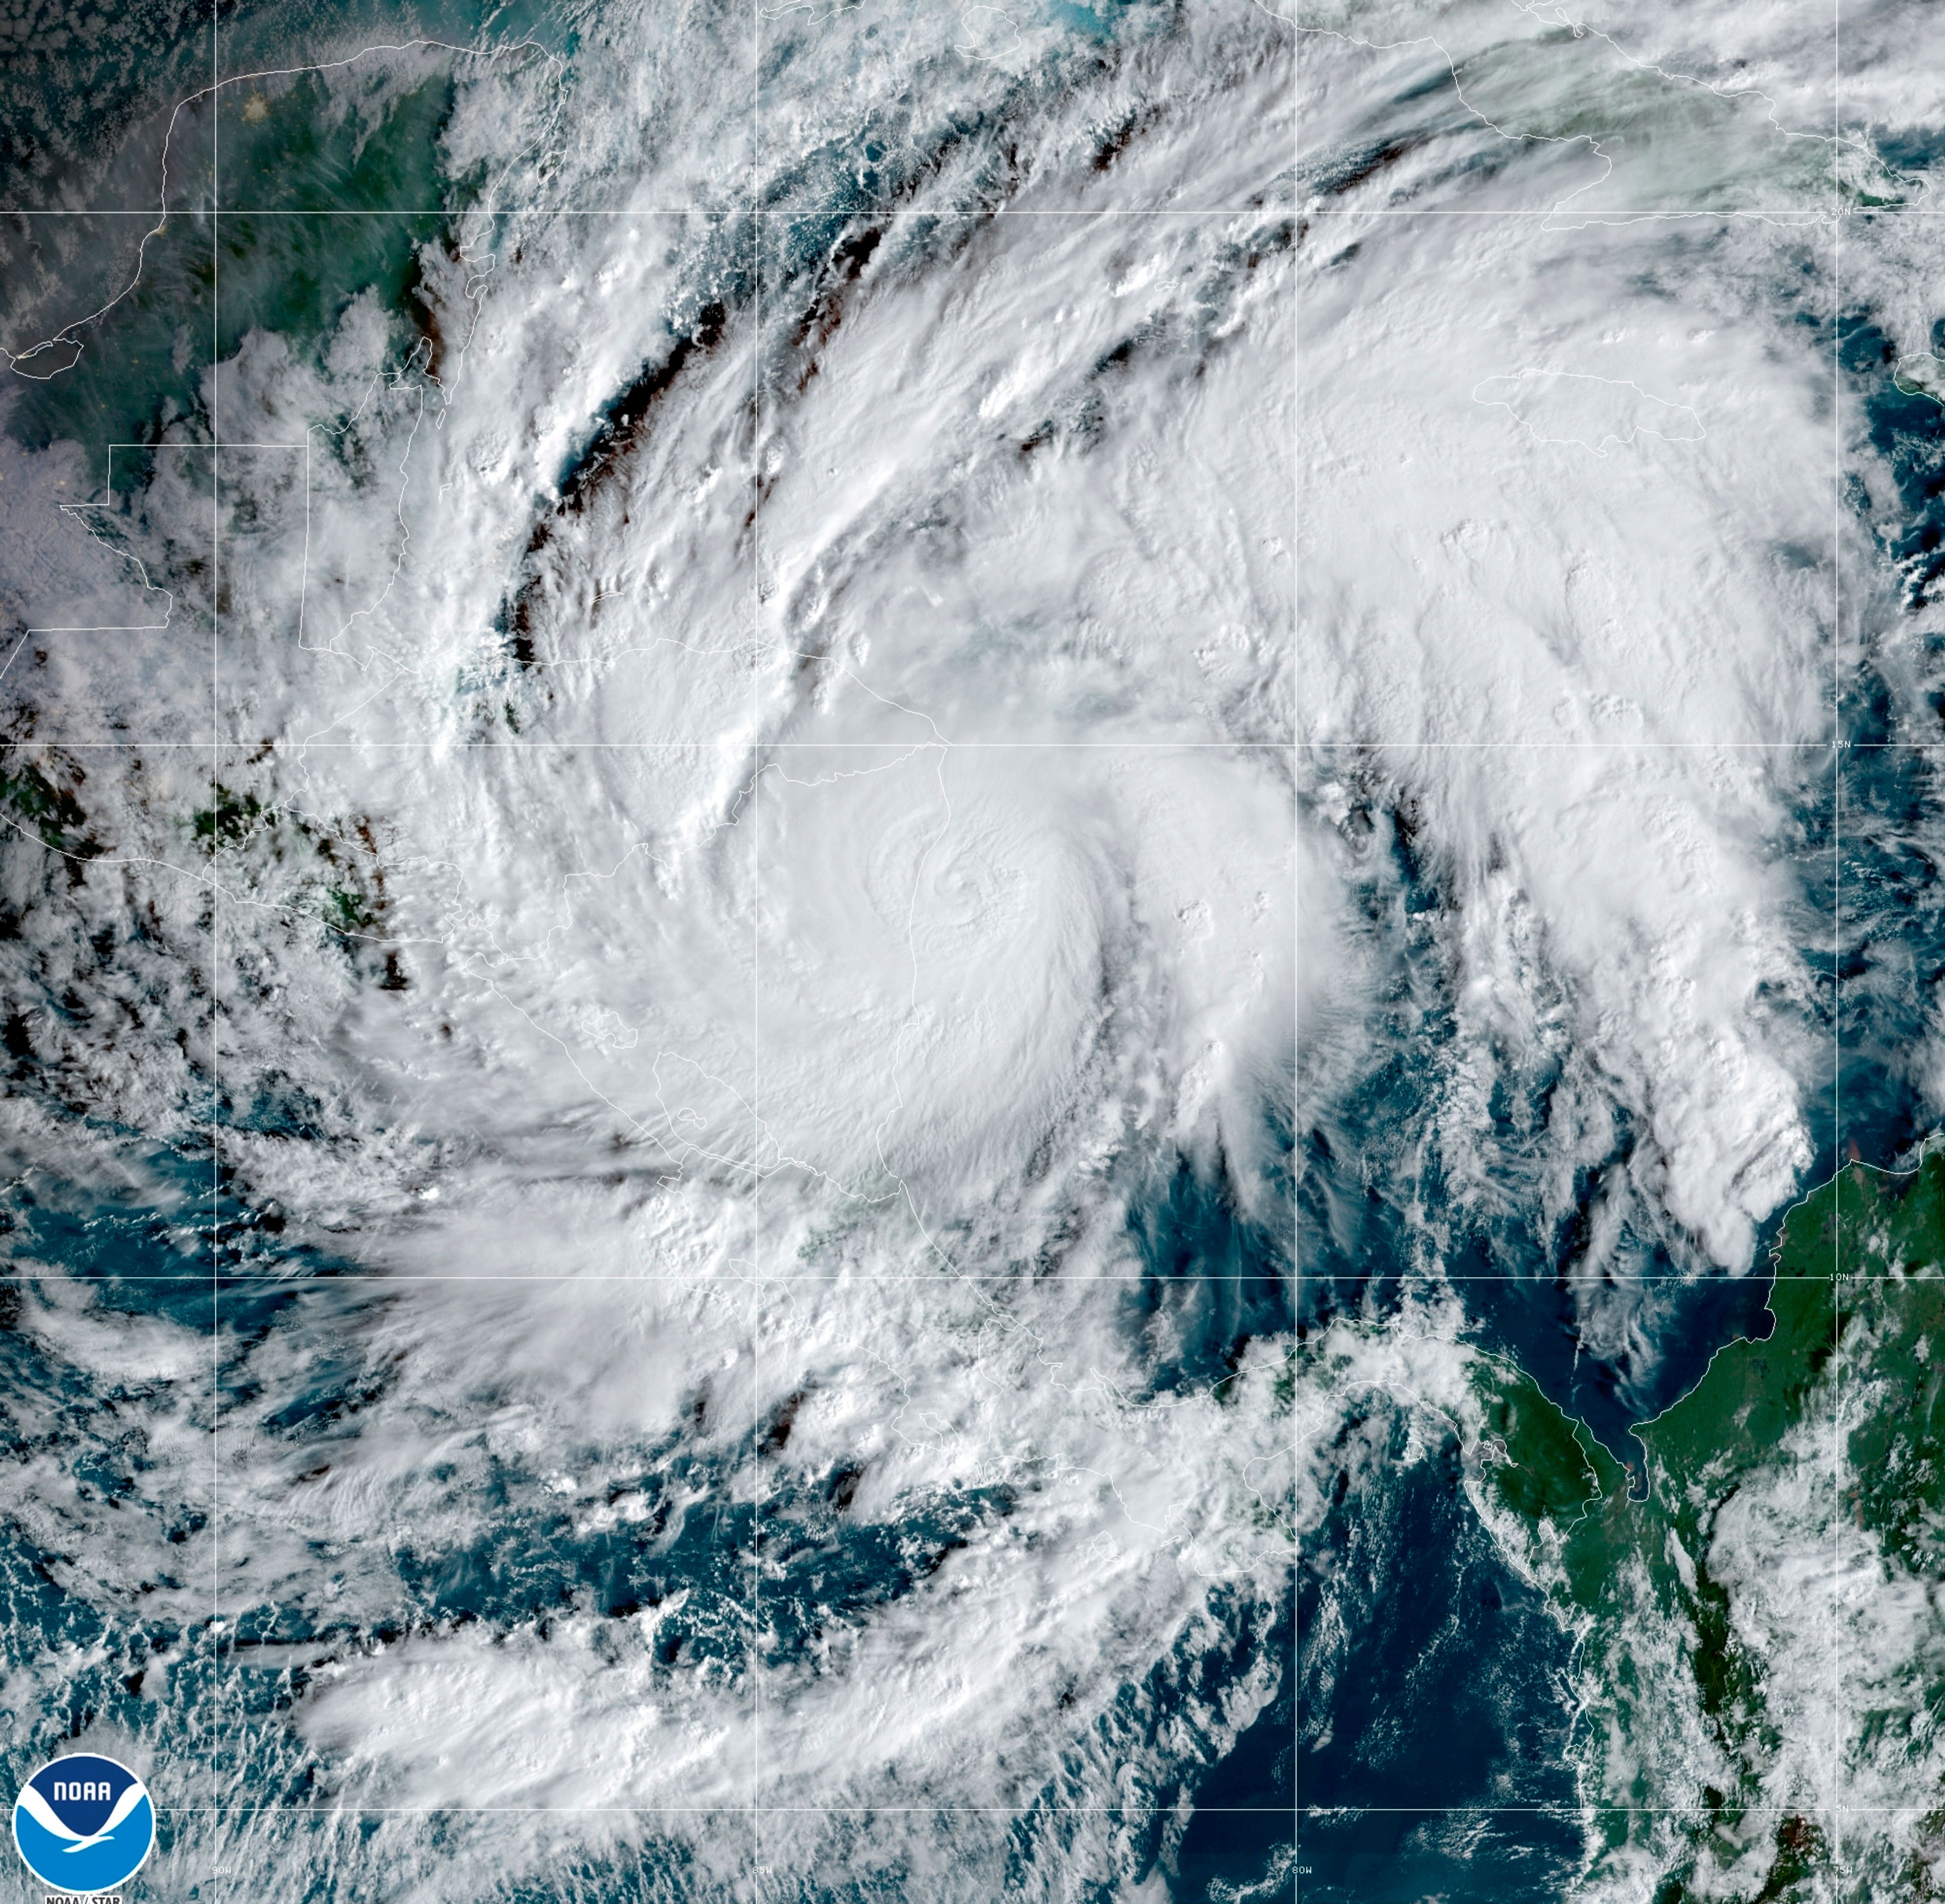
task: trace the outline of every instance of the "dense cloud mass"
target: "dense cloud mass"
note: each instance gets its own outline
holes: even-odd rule
[[[186,1896],[215,1864],[263,1893],[686,1897],[1284,1897],[1298,1878],[1296,1808],[1509,1806],[1552,1821],[1529,1841],[1318,1842],[1318,1896],[1361,1897],[1359,1869],[1441,1895],[1611,1895],[1546,1569],[1492,1512],[1469,1369],[1508,1355],[1609,1432],[1692,1382],[1792,1197],[1843,1155],[1895,1160],[1945,1099],[1928,892],[1938,667],[1933,550],[1945,366],[1930,296],[1928,102],[1910,97],[1912,9],[1829,23],[1774,8],[1595,19],[1528,5],[886,8],[566,8],[533,22],[270,12],[217,35],[165,14],[10,29],[38,50],[0,85],[0,143],[17,213],[0,226],[0,969],[5,970],[12,1529],[8,1749],[26,1770],[64,1735],[140,1762],[173,1826],[146,1881]],[[1405,1580],[1513,1610],[1469,1689],[1485,1742],[1443,1786],[1361,1706],[1416,1640]],[[1743,1503],[1720,1576],[1759,1587],[1789,1502],[1779,1480]]]

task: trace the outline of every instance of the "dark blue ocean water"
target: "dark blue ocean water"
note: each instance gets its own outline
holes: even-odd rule
[[[1302,1895],[1346,1901],[1558,1896],[1580,1848],[1561,1752],[1564,1643],[1542,1613],[1499,1572],[1453,1480],[1434,1461],[1345,1496],[1307,1555],[1301,1610]],[[1510,1354],[1620,1459],[1635,1465],[1628,1430],[1687,1391],[1723,1342],[1767,1332],[1765,1265],[1783,1212],[1763,1226],[1755,1274],[1737,1279],[1699,1269],[1693,1246],[1627,1207],[1617,1257],[1654,1354],[1646,1366],[1591,1350],[1582,1326],[1587,1287],[1579,1271],[1595,1209],[1626,1166],[1632,1139],[1623,1117],[1613,1154],[1582,1166],[1570,1217],[1547,1221],[1518,1189],[1544,1148],[1558,1074],[1542,1064],[1504,1078],[1491,1103],[1494,1185],[1514,1193],[1484,1215],[1456,1207],[1419,1135],[1433,1126],[1452,1024],[1430,927],[1444,899],[1416,851],[1408,820],[1375,809],[1366,822],[1384,840],[1367,897],[1394,973],[1373,1040],[1382,1061],[1306,1138],[1300,1316],[1309,1325],[1345,1311],[1382,1313],[1426,1268],[1426,1213],[1439,1225],[1438,1265],[1458,1283],[1479,1341]],[[1848,313],[1838,333],[1847,393],[1890,477],[1888,494],[1853,479],[1850,496],[1896,587],[1858,588],[1861,661],[1846,680],[1833,749],[1800,751],[1794,826],[1777,849],[1797,878],[1802,985],[1815,1051],[1803,1101],[1816,1155],[1800,1181],[1807,1188],[1849,1157],[1892,1165],[1936,1128],[1938,1105],[1928,1074],[1945,975],[1940,744],[1945,741],[1945,643],[1912,625],[1945,576],[1945,408],[1895,387],[1889,344],[1864,312]],[[1355,1595],[1354,1643],[1338,1653],[1345,1594]]]
[[[1374,792],[1365,821],[1381,845],[1363,898],[1387,981],[1370,1027],[1377,1062],[1308,1130],[1277,1137],[1275,1180],[1250,1191],[1171,1160],[1137,1203],[1130,1237],[1146,1273],[1125,1305],[1130,1338],[1150,1345],[1154,1392],[1223,1385],[1249,1345],[1356,1310],[1380,1316],[1430,1273],[1454,1280],[1480,1342],[1510,1354],[1624,1460],[1629,1427],[1687,1389],[1719,1344],[1759,1327],[1764,1279],[1699,1274],[1696,1251],[1626,1191],[1637,1136],[1621,1115],[1609,1154],[1580,1162],[1570,1212],[1543,1214],[1540,1188],[1563,1083],[1558,1066],[1509,1067],[1490,1105],[1493,1206],[1463,1208],[1435,1145],[1454,1018],[1432,924],[1450,901],[1402,809]],[[1567,1644],[1540,1604],[1496,1559],[1444,1450],[1343,1492],[1274,1604],[1211,1601],[1206,1622],[1103,1723],[1132,1749],[1271,1660],[1278,1690],[1235,1744],[1151,1795],[1144,1855],[1180,1899],[1275,1883],[1301,1804],[1291,1892],[1337,1904],[1557,1898],[1580,1853],[1561,1692]],[[335,1623],[313,1600],[233,1609],[223,1631],[144,1610],[168,1578],[85,1591],[86,1531],[115,1514],[154,1513],[187,1574],[204,1562],[205,1509],[145,1495],[153,1388],[85,1383],[18,1320],[32,1283],[0,1291],[0,1414],[14,1461],[59,1471],[73,1512],[14,1524],[0,1555],[0,1603],[14,1648],[67,1649],[75,1663],[31,1730],[8,1736],[5,1770],[110,1722],[140,1737],[224,1711],[216,1758],[273,1739],[309,1682],[303,1666],[253,1665],[270,1639],[338,1649],[461,1624],[499,1630],[584,1607],[617,1619],[686,1593],[661,1668],[734,1669],[758,1642],[772,1665],[809,1656],[831,1620],[861,1620],[909,1599],[948,1555],[1009,1513],[1003,1489],[944,1492],[892,1525],[862,1526],[846,1516],[846,1474],[670,1527],[685,1483],[721,1481],[679,1442],[640,1451],[648,1520],[592,1537],[533,1502],[533,1474],[489,1472],[473,1537],[457,1546],[399,1545],[398,1604],[375,1622]],[[1890,1163],[1929,1130],[1937,1115],[1922,1062],[1945,976],[1936,758],[1911,744],[1945,744],[1945,655],[1907,627],[1945,577],[1945,410],[1895,389],[1884,334],[1860,310],[1840,326],[1843,368],[1891,489],[1851,498],[1894,586],[1860,608],[1863,660],[1841,705],[1840,750],[1800,763],[1796,827],[1776,849],[1798,876],[1809,1030],[1831,1062],[1805,1080],[1818,1179],[1846,1155]],[[5,1215],[12,1258],[94,1284],[102,1313],[163,1316],[211,1339],[223,1407],[291,1450],[325,1449],[385,1391],[346,1322],[375,1293],[337,1283],[334,1263],[218,1188],[211,1218],[207,1156],[143,1154],[140,1190],[119,1199],[45,1176],[12,1187]],[[202,14],[166,7],[124,9],[100,45],[31,44],[0,90],[0,166],[29,181],[128,136],[166,89],[201,78]],[[695,308],[672,317],[669,350],[754,282],[841,284],[880,240],[871,220],[947,148],[978,141],[982,128],[946,125],[924,151],[889,112],[863,173],[835,146],[778,171],[775,189],[829,208],[828,217],[751,229],[723,220],[699,239]],[[411,248],[444,230],[432,216],[363,257],[295,224],[234,271],[226,340],[254,324],[318,334],[351,292],[372,283],[412,322]],[[193,379],[163,366],[180,301],[205,295],[195,246],[158,257],[149,298],[131,303],[119,336],[151,356],[150,376],[71,384],[17,414],[24,440],[47,442],[91,402],[90,434],[153,434],[162,402],[193,402]],[[1595,1353],[1583,1332],[1595,1218],[1619,1211],[1620,1240],[1595,1281],[1638,1285],[1652,1357]],[[623,1898],[681,1878],[683,1852],[653,1849],[564,1866],[544,1893]],[[304,1754],[263,1746],[254,1759],[257,1797],[303,1802],[328,1773]],[[1071,10],[1088,45],[1161,30],[1163,9]],[[229,26],[236,59],[276,58],[292,29],[284,13],[261,9]],[[259,1376],[259,1348],[288,1336],[315,1347],[301,1385],[273,1390]],[[1053,1791],[1021,1808],[1019,1871],[1066,1829]],[[572,32],[541,9],[490,14],[493,32],[572,51]],[[313,1135],[296,1106],[271,1103],[225,1111],[301,1142]],[[420,10],[421,30],[471,40],[490,15],[454,5]],[[744,1580],[759,1563],[778,1583],[760,1641],[747,1622]],[[958,239],[915,223],[899,235],[908,270]],[[877,1889],[804,1890],[805,1899],[908,1895],[914,1875],[892,1871]],[[601,458],[603,421],[561,473],[565,489]],[[1165,1855],[1161,1818],[1179,1800],[1193,1810],[1179,1845]],[[994,143],[976,182],[1002,194],[1013,162]],[[1302,1276],[1293,1284],[1283,1212],[1295,1195]],[[1070,1896],[1107,1899],[1114,1880],[1080,1872]],[[1923,162],[1937,142],[1914,131],[1891,151]],[[158,1660],[169,1662],[167,1705],[152,1696]],[[396,176],[424,175],[424,156],[400,153]]]
[[[735,1493],[731,1468],[784,1446],[788,1416],[761,1427],[752,1450],[706,1453],[680,1434],[639,1451],[636,1470],[612,1481],[647,1511],[590,1534],[581,1508],[552,1504],[537,1474],[492,1457],[465,1483],[469,1535],[457,1543],[390,1536],[398,1595],[390,1608],[347,1619],[319,1589],[337,1563],[320,1551],[316,1579],[278,1602],[223,1601],[220,1627],[180,1610],[202,1599],[214,1539],[248,1542],[199,1487],[189,1499],[153,1480],[148,1437],[178,1400],[165,1382],[102,1385],[64,1363],[32,1310],[48,1299],[31,1281],[0,1293],[0,1419],[16,1462],[54,1464],[61,1485],[36,1508],[36,1524],[69,1529],[61,1548],[16,1528],[0,1559],[0,1611],[15,1651],[63,1648],[73,1661],[53,1699],[7,1742],[5,1768],[22,1773],[58,1739],[88,1739],[104,1727],[151,1743],[164,1812],[202,1781],[248,1767],[251,1803],[307,1807],[330,1796],[331,1768],[285,1730],[318,1668],[363,1647],[470,1625],[499,1634],[589,1611],[616,1619],[662,1609],[654,1670],[663,1674],[798,1671],[916,1591],[954,1551],[1005,1523],[1013,1501],[1006,1488],[952,1489],[889,1521],[859,1520],[847,1512],[855,1472],[809,1477],[774,1465],[762,1511]],[[159,1318],[209,1342],[217,1388],[188,1396],[196,1420],[288,1455],[291,1469],[321,1474],[367,1419],[400,1403],[396,1371],[368,1348],[399,1293],[310,1252],[279,1255],[276,1234],[227,1195],[212,1257],[206,1159],[149,1154],[146,1196],[91,1202],[45,1176],[11,1188],[4,1215],[15,1260],[50,1265],[90,1286],[94,1317]],[[1174,1654],[1132,1684],[1066,1775],[1022,1809],[1013,1829],[1022,1872],[1068,1862],[1077,1896],[1108,1900],[1124,1878],[1077,1848],[1068,1809],[1102,1754],[1176,1766],[1169,1782],[1135,1793],[1122,1855],[1169,1874],[1173,1896],[1202,1899],[1217,1882],[1249,1887],[1287,1864],[1293,1826],[1294,1600],[1264,1606],[1219,1594]],[[1137,1339],[1164,1323],[1173,1349],[1157,1385],[1221,1385],[1250,1339],[1288,1329],[1288,1303],[1272,1241],[1240,1218],[1228,1190],[1183,1169],[1136,1225],[1155,1274],[1126,1323]],[[93,1578],[89,1549],[109,1516],[141,1517],[171,1560],[150,1579],[111,1584]],[[1268,1671],[1271,1699],[1231,1748],[1182,1753],[1167,1742],[1243,1682]],[[587,1882],[606,1896],[656,1896],[673,1867],[633,1853],[590,1865]],[[549,1452],[548,1457],[615,1465],[612,1448]],[[806,1898],[877,1895],[834,1880]],[[1187,1810],[1188,1829],[1171,1852],[1169,1822]],[[177,1186],[167,1207],[153,1201],[157,1178]],[[760,1610],[751,1603],[753,1569],[764,1582]]]
[[[0,1418],[15,1459],[59,1477],[0,1557],[10,1647],[70,1659],[42,1711],[18,1714],[0,1769],[18,1775],[55,1742],[111,1729],[153,1748],[166,1854],[174,1808],[217,1791],[292,1812],[292,1829],[318,1836],[316,1899],[384,1894],[386,1822],[349,1833],[307,1810],[333,1793],[333,1768],[289,1729],[319,1672],[356,1650],[464,1627],[500,1635],[572,1614],[616,1620],[660,1610],[656,1674],[809,1671],[842,1636],[914,1598],[954,1552],[1005,1524],[1014,1503],[1005,1488],[943,1489],[891,1522],[851,1515],[855,1472],[772,1480],[761,1511],[735,1494],[726,1456],[682,1435],[641,1449],[617,1481],[646,1505],[643,1517],[592,1535],[546,1499],[539,1475],[493,1458],[471,1480],[465,1539],[388,1531],[394,1603],[347,1616],[321,1590],[336,1560],[322,1550],[284,1598],[245,1604],[211,1587],[221,1619],[192,1613],[223,1550],[248,1540],[202,1490],[159,1480],[160,1418],[186,1410],[196,1431],[231,1431],[314,1476],[399,1397],[397,1372],[367,1348],[390,1293],[242,1199],[205,1147],[163,1151],[121,1133],[131,1168],[119,1194],[39,1171],[13,1184],[2,1218],[12,1259],[88,1284],[97,1320],[159,1318],[208,1345],[214,1394],[184,1397],[160,1381],[100,1385],[60,1357],[57,1329],[0,1326]],[[369,122],[310,137],[293,111],[276,140],[225,121],[223,217],[211,221],[211,115],[185,119],[171,157],[179,189],[134,292],[96,327],[73,373],[24,393],[7,426],[28,447],[211,434],[199,408],[209,344],[223,356],[257,328],[313,353],[354,294],[376,291],[408,346],[426,315],[417,297],[418,248],[452,242],[450,215],[478,186],[439,172],[434,155],[451,94],[436,78]],[[1278,1884],[1293,1835],[1294,1594],[1258,1604],[1215,1594],[1175,1652],[1129,1687],[1071,1768],[1013,1821],[1017,1875],[1066,1869],[1068,1896],[1108,1900],[1129,1877],[1080,1850],[1069,1816],[1102,1754],[1173,1765],[1165,1787],[1133,1795],[1125,1855],[1184,1899]],[[1136,1203],[1129,1240],[1145,1271],[1122,1318],[1132,1342],[1149,1346],[1154,1392],[1223,1387],[1251,1344],[1287,1335],[1290,1314],[1287,1182],[1238,1188],[1168,1159]],[[833,207],[829,217],[772,223],[713,218],[679,236],[694,297],[670,310],[664,347],[596,420],[559,473],[564,498],[597,480],[622,418],[637,415],[671,362],[754,300],[756,282],[834,297],[886,238],[871,215],[980,129],[946,124],[928,152],[894,114],[868,177],[837,146],[779,170],[774,188]],[[160,100],[203,84],[211,50],[206,14],[155,6],[126,9],[90,44],[42,49],[0,84],[0,162],[16,186],[125,149],[128,205],[146,207]],[[652,1845],[560,1865],[546,1893],[618,1899],[683,1894],[688,1852]],[[319,1108],[271,1079],[251,1102],[234,1101],[198,1070],[199,1043],[190,1068],[216,1122],[291,1147],[328,1142]],[[571,55],[575,31],[548,11],[445,4],[418,9],[408,30],[464,43],[534,36]],[[309,11],[272,7],[220,22],[223,70],[283,63]],[[1269,1702],[1232,1746],[1180,1747],[1237,1686],[1268,1678]],[[106,1579],[91,1552],[122,1520],[139,1521],[165,1563],[152,1577]],[[894,234],[899,269],[920,273],[964,242],[960,222],[908,220]],[[1086,48],[1165,29],[1167,8],[1072,9]],[[82,260],[106,294],[120,286],[142,220],[104,220]],[[793,1897],[916,1896],[923,1876],[890,1867],[873,1881],[806,1877]],[[69,1116],[18,1014],[11,1087]],[[16,283],[60,263],[45,233],[26,225],[4,236]],[[333,14],[334,38],[399,36],[399,22],[361,1]],[[73,1011],[23,957],[13,965],[14,1005]],[[5,1292],[6,1325],[44,1299],[31,1282]],[[319,200],[387,214],[345,223],[304,212]],[[983,174],[1003,193],[1014,160],[995,143]],[[417,1829],[463,1849],[464,1828],[436,1820]],[[1223,268],[1242,271],[1257,240],[1243,236]],[[131,458],[116,479],[139,491],[145,465]],[[1290,242],[1281,216],[1264,243]]]

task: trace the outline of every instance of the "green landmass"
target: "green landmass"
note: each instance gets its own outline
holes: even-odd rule
[[[354,297],[368,289],[408,331],[426,321],[415,303],[422,246],[440,239],[478,182],[450,180],[439,169],[439,137],[452,106],[452,79],[441,75],[392,100],[369,122],[354,107],[336,113],[320,83],[305,75],[271,94],[239,86],[226,89],[220,111],[223,206],[214,217],[205,190],[190,191],[146,242],[137,282],[102,319],[76,332],[85,347],[69,369],[23,389],[8,417],[8,432],[32,449],[66,439],[83,447],[94,482],[107,482],[107,444],[153,442],[176,420],[200,417],[210,362],[230,358],[252,329],[277,334],[300,350],[322,343]],[[103,297],[134,273],[139,220],[103,220]],[[206,153],[174,154],[179,168],[192,173]]]
[[[263,902],[279,904],[292,915],[313,917],[324,924],[347,951],[378,935],[389,911],[383,864],[371,820],[361,816],[324,820],[267,806],[255,793],[215,783],[211,805],[191,815],[192,834],[204,852],[216,855],[224,877],[245,886]]]
[[[0,809],[13,824],[11,829],[23,832],[57,852],[77,861],[97,856],[101,849],[88,834],[88,818],[71,788],[50,778],[46,769],[56,764],[52,759],[38,761],[25,757],[19,749],[0,743]],[[79,772],[68,761],[69,778],[78,782]]]
[[[1937,1583],[1945,1571],[1945,1152],[1900,1175],[1851,1165],[1789,1212],[1777,1250],[1767,1337],[1725,1346],[1694,1388],[1661,1416],[1636,1428],[1645,1487],[1510,1363],[1484,1357],[1473,1365],[1487,1494],[1511,1518],[1563,1617],[1581,1637],[1581,1768],[1601,1859],[1652,1859],[1661,1872],[1654,1904],[1706,1896],[1752,1900],[1938,1898],[1945,1813],[1931,1739],[1945,1706],[1945,1683],[1918,1664],[1889,1698],[1873,1678],[1860,1711],[1832,1697],[1829,1723],[1842,1731],[1844,1775],[1882,1773],[1913,1819],[1890,1869],[1833,1848],[1826,1817],[1793,1796],[1779,1768],[1803,1715],[1775,1710],[1777,1645],[1753,1627],[1715,1568],[1725,1512],[1787,1474],[1805,1503],[1796,1551],[1861,1532],[1886,1576]],[[1804,1641],[1839,1629],[1813,1591],[1800,1607]]]

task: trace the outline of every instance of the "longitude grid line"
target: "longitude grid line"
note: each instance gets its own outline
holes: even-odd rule
[[[211,1883],[220,1874],[221,1812],[217,1767],[223,1701],[220,1583],[220,895],[216,876],[216,833],[212,827],[209,849],[211,929],[210,1007],[211,1542],[210,1686],[215,1720],[211,1729],[209,1770],[212,1813],[217,1822],[208,1843]],[[211,206],[211,577],[210,644],[211,673],[210,798],[212,812],[218,807],[220,588],[220,119],[212,91]],[[210,51],[212,89],[220,82],[220,11],[211,0]]]
[[[1832,1351],[1838,1364],[1832,1426],[1831,1459],[1832,1486],[1832,1573],[1830,1588],[1832,1597],[1826,1608],[1826,1628],[1831,1635],[1832,1683],[1831,1776],[1833,1785],[1826,1796],[1826,1810],[1832,1826],[1834,1861],[1842,1866],[1842,1798],[1836,1782],[1841,1766],[1845,1686],[1836,1612],[1841,1557],[1839,1509],[1842,1498],[1842,1437],[1843,1369],[1836,1354],[1840,1328],[1838,1274],[1841,1269],[1842,1203],[1841,1158],[1838,1153],[1841,1135],[1842,1084],[1841,954],[1842,749],[1841,710],[1842,429],[1841,383],[1841,183],[1835,174],[1834,164],[1830,188],[1832,408],[1832,506],[1831,679],[1830,720],[1826,744],[1830,754],[1832,799],[1832,1160],[1839,1171],[1837,1206],[1839,1221],[1833,1228],[1832,1275]],[[1457,208],[1427,211],[1384,208],[1364,212],[1345,208],[1316,208],[1316,215],[1351,218],[1367,215],[1410,217],[1427,216],[1518,217],[1530,214],[1468,211]],[[1841,0],[1832,0],[1832,138],[1841,128]],[[1502,742],[1406,742],[1390,744],[1423,750],[1541,747],[1558,744],[1507,741]],[[1293,997],[1293,1057],[1300,1054],[1300,981],[1301,927],[1297,929],[1293,966],[1299,977]],[[1301,1258],[1297,1246],[1300,1231],[1300,1207],[1295,1196],[1296,1179],[1293,1171],[1293,1279],[1299,1302],[1301,1296]],[[1441,1813],[1487,1810],[1497,1812],[1517,1807],[1360,1807],[1361,1810]],[[1299,420],[1302,411],[1300,329],[1301,293],[1295,297],[1299,336],[1293,340],[1293,356],[1299,372],[1296,384],[1296,411]],[[1293,1720],[1293,1783],[1300,1779],[1300,1713]],[[1613,214],[1589,222],[1602,225],[1620,222],[1663,222],[1653,214],[1633,217]],[[1749,746],[1751,743],[1661,743],[1662,747],[1694,747],[1725,750]],[[1293,1872],[1292,1897],[1294,1901],[1300,1893],[1301,1850],[1298,1850]],[[1293,705],[1291,753],[1294,771],[1299,743]],[[1293,866],[1293,889],[1300,915],[1301,872]],[[1487,1282],[1524,1279],[1493,1276],[1466,1276],[1454,1280]],[[1302,481],[1300,426],[1299,423],[1296,479],[1299,493]],[[1575,741],[1564,744],[1570,747],[1598,747],[1627,744]],[[1294,556],[1300,603],[1301,553],[1299,544]],[[1753,743],[1759,747],[1788,747],[1792,743]],[[1295,1803],[1296,1818],[1300,1822],[1304,1809],[1299,1798]],[[1774,1280],[1821,1280],[1814,1277],[1786,1278],[1778,1274]],[[1759,213],[1749,215],[1765,223],[1764,214]],[[1293,1706],[1301,1689],[1293,1692]],[[1799,214],[1795,223],[1807,222]]]
[[[1841,124],[1841,0],[1832,0],[1832,72],[1831,180],[1832,227],[1832,528],[1831,656],[1832,818],[1832,1164],[1838,1176],[1832,1238],[1832,1294],[1833,1391],[1830,1450],[1832,1564],[1826,1619],[1831,1647],[1832,1698],[1829,1813],[1832,1838],[1832,1862],[1841,1875],[1843,1858],[1842,1748],[1845,1729],[1842,1629],[1837,1604],[1842,1573],[1844,1373],[1841,1350],[1842,1286],[1842,812],[1845,781],[1841,690],[1842,532],[1842,240],[1843,208],[1838,165]]]
[[[1303,477],[1302,348],[1302,260],[1294,245],[1291,257],[1292,461],[1292,614],[1290,661],[1290,831],[1292,912],[1292,1019],[1291,1298],[1293,1376],[1303,1302],[1300,1234],[1302,1143],[1299,1122],[1301,1045],[1302,912],[1299,782],[1302,528]],[[1290,1904],[1301,1904],[1301,1601],[1295,1488],[1301,1473],[1300,1412],[1293,1400],[1290,1434],[1293,1457],[1290,1580],[1292,1616],[1289,1668],[1291,1702]],[[1302,97],[1294,32],[1291,35],[1292,201],[1297,197],[1302,153]]]
[[[751,858],[751,1467],[752,1497],[747,1670],[752,1718],[751,1779],[752,1875],[760,1883],[764,1866],[761,1810],[762,1684],[760,1642],[760,1567],[766,1483],[760,1459],[761,1357],[764,1287],[762,1235],[760,987],[763,910],[760,809],[764,755],[762,749],[760,669],[763,592],[760,513],[763,479],[762,277],[764,261],[760,118],[762,10],[757,0],[752,0],[750,15],[752,57],[747,187],[752,259],[750,563],[751,573],[749,818]]]

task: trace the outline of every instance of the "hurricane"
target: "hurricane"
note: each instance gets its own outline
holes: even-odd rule
[[[1945,1881],[1945,1222],[1941,563],[1945,323],[1934,303],[1933,21],[1900,0],[1820,15],[1731,5],[1583,15],[1525,0],[1083,0],[897,8],[881,0],[205,8],[15,0],[0,90],[0,986],[6,1443],[0,1752],[39,1805],[64,1754],[95,1754],[153,1802],[154,1844],[131,1897],[1388,1904],[1927,1899]]]

